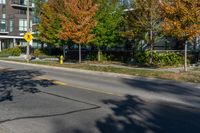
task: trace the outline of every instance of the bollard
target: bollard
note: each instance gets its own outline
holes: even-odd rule
[[[63,56],[61,54],[60,59],[60,64],[63,64]]]

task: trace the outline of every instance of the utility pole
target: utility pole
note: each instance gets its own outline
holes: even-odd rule
[[[27,32],[30,32],[30,13],[29,4],[29,0],[27,0]],[[27,42],[27,52],[26,50],[27,54],[26,52],[26,59],[28,63],[30,59],[29,60],[30,56],[29,58],[30,50],[30,42]]]

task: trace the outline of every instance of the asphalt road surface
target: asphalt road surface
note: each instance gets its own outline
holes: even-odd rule
[[[59,70],[52,68],[47,68],[9,63],[1,62],[0,60],[0,133],[200,133],[200,90],[199,85],[189,84],[166,80],[139,78],[140,77],[127,78],[118,76],[86,72],[66,70]]]

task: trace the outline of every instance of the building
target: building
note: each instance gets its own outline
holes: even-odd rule
[[[3,48],[4,49],[18,45],[22,46],[22,47],[27,45],[27,44],[23,38],[24,34],[27,30],[27,0],[0,0],[0,52]],[[33,10],[35,6],[32,0],[30,0],[29,6],[30,10],[30,30],[33,31],[34,31],[34,21],[32,20],[35,20],[33,16]],[[32,44],[33,48],[37,46],[37,43],[33,41]]]

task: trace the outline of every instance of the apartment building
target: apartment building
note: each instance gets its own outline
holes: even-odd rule
[[[27,44],[23,38],[24,34],[27,30],[27,0],[0,0],[0,50],[15,46],[17,45],[26,46]],[[29,0],[30,18],[30,29],[33,33],[34,29],[35,18],[33,15],[34,7],[35,7],[33,2],[31,1],[33,0]],[[38,44],[37,43],[33,41],[32,44],[33,48],[34,47]]]

